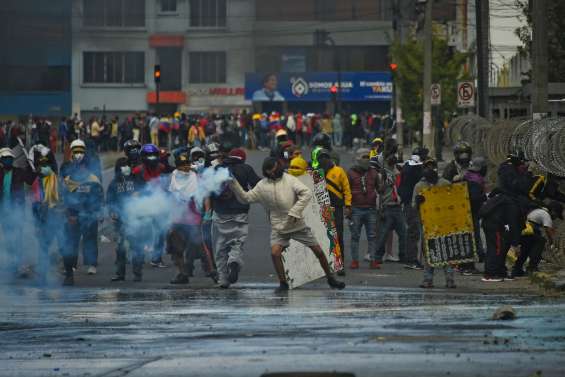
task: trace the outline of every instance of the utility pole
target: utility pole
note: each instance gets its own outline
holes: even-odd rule
[[[490,118],[489,109],[489,45],[490,24],[489,19],[490,15],[489,6],[489,0],[475,0],[476,8],[477,48],[477,63],[478,83],[477,92],[478,96],[477,107],[478,107],[477,111],[478,115],[484,118]]]
[[[400,154],[399,159],[403,160],[404,142],[404,130],[400,100],[401,96],[400,87],[396,81],[396,78],[393,74],[393,96],[392,105],[393,114],[395,117],[396,122],[397,138]],[[401,15],[399,3],[400,0],[393,0],[393,20],[394,42],[402,44],[402,37],[400,28],[401,26]]]
[[[432,68],[432,21],[433,0],[427,0],[425,7],[424,34],[424,47],[423,98],[423,145],[430,149],[430,155],[434,155],[434,137],[432,124],[431,101]]]
[[[540,119],[547,116],[549,107],[548,104],[548,47],[547,28],[545,24],[547,21],[547,4],[546,0],[530,0],[530,8],[532,12],[532,22],[533,20],[532,35],[531,59],[533,78],[533,82],[531,95],[532,105],[532,115],[534,120]]]

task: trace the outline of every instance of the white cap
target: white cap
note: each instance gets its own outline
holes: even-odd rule
[[[86,149],[86,145],[85,145],[84,141],[80,140],[81,139],[76,139],[71,143],[70,148],[71,150],[77,148],[79,148]]]
[[[15,154],[13,152],[10,148],[1,148],[0,151],[0,158],[3,157],[10,157],[15,158]]]

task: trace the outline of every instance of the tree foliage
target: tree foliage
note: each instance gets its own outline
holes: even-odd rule
[[[548,74],[550,82],[565,82],[565,38],[562,36],[565,31],[565,1],[546,1],[547,7],[547,19],[543,26],[548,34]],[[519,49],[521,53],[530,57],[532,29],[532,15],[528,0],[515,0],[515,4],[521,11],[527,24],[516,29],[515,33],[521,41],[522,45]],[[523,72],[529,77],[531,77],[531,72]]]
[[[420,128],[422,123],[423,89],[423,41],[412,37],[403,43],[394,42],[391,47],[391,60],[398,64],[395,79],[396,85],[401,89],[401,106],[405,123],[415,130]],[[455,51],[455,49],[450,47],[445,39],[435,35],[433,39],[432,68],[432,82],[441,84],[442,103],[441,108],[444,114],[451,114],[457,110],[457,98],[456,89],[458,81],[470,78],[464,72],[464,67],[469,55],[465,53]]]

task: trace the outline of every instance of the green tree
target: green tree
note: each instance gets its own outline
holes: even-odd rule
[[[550,82],[565,82],[565,38],[562,36],[565,31],[565,1],[546,1],[547,7],[547,20],[544,24],[548,34],[548,76]],[[528,0],[515,0],[516,6],[520,9],[527,24],[516,29],[515,33],[521,41],[523,45],[518,50],[525,56],[529,56],[531,46],[532,22],[531,11]],[[531,71],[525,73],[528,83],[531,79]]]
[[[401,105],[405,122],[414,131],[422,128],[423,84],[423,41],[412,37],[402,44],[394,42],[391,47],[391,60],[399,65],[395,74],[395,81],[401,92]],[[470,78],[464,71],[464,67],[470,54],[455,51],[448,44],[446,40],[434,34],[433,40],[432,65],[432,83],[440,83],[442,92],[441,114],[451,114],[457,110],[457,97],[456,90],[458,81]]]

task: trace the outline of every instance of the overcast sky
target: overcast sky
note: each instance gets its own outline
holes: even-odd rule
[[[525,20],[517,18],[521,13],[514,6],[514,0],[490,0],[490,25],[491,33],[490,33],[492,49],[492,55],[494,62],[500,66],[504,63],[504,58],[508,59],[515,54],[517,46],[522,44],[513,32],[516,28],[525,23]]]

